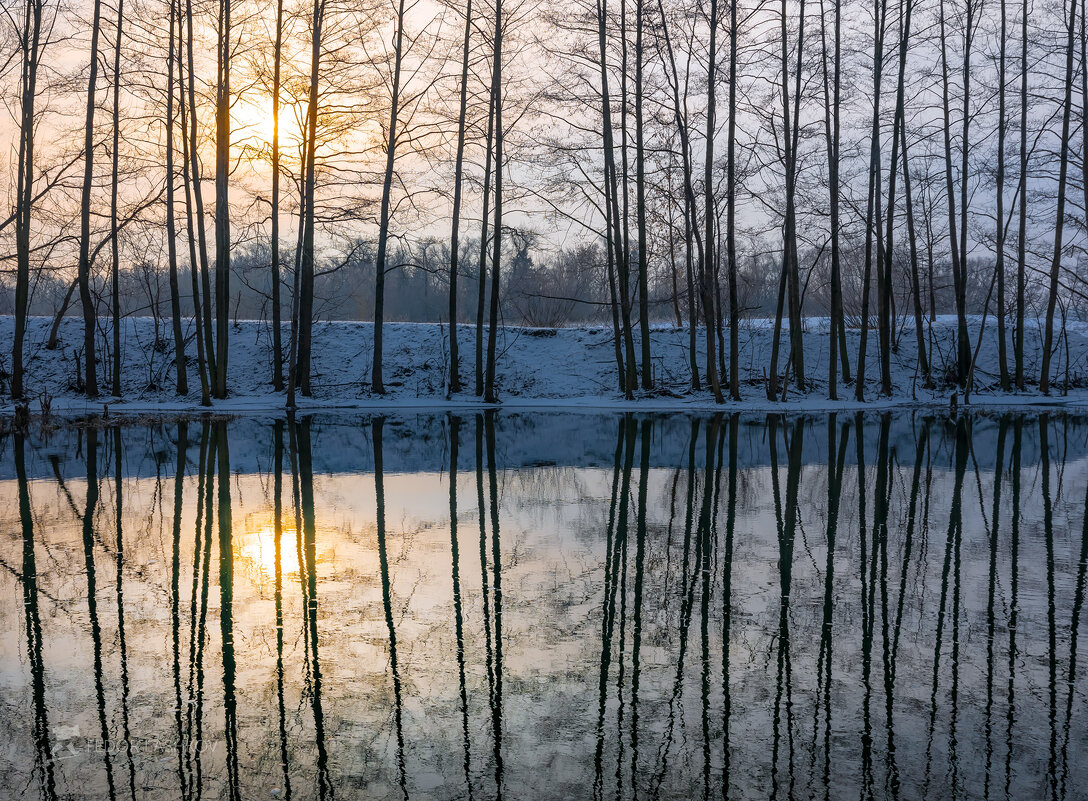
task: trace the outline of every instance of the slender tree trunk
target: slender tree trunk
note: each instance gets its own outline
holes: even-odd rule
[[[789,56],[786,0],[782,0],[779,13],[780,24],[783,128],[783,162],[785,170],[785,212],[783,226],[783,249],[779,309],[776,313],[775,331],[773,336],[767,390],[768,399],[776,399],[778,392],[778,365],[781,331],[781,307],[788,302],[792,362],[798,386],[804,390],[805,382],[800,302],[799,273],[796,222],[796,154],[799,138],[799,114],[805,19],[805,1],[800,2],[797,44],[797,69],[795,77],[795,95],[791,110],[789,82]]]
[[[206,406],[210,405],[210,376],[205,354],[205,342],[203,322],[204,316],[202,308],[197,250],[197,236],[195,232],[193,200],[194,190],[191,169],[195,162],[190,156],[189,147],[189,140],[186,135],[187,127],[187,112],[186,91],[186,81],[184,73],[183,45],[184,33],[180,23],[182,15],[180,0],[176,0],[176,12],[179,23],[177,52],[180,122],[182,133],[182,151],[183,171],[182,180],[184,188],[188,249],[192,291],[193,313],[199,377],[201,388],[201,405]]]
[[[111,169],[110,232],[111,250],[111,297],[113,360],[112,369],[112,394],[116,397],[121,397],[121,375],[122,359],[121,354],[119,278],[118,203],[120,121],[119,97],[120,93],[120,66],[122,47],[124,0],[118,0],[115,31],[116,37],[114,53],[113,77],[112,138]],[[175,280],[171,284],[172,302],[176,297]],[[175,314],[176,334],[180,333],[180,321]],[[169,174],[167,190],[169,197],[172,187]],[[173,29],[173,18],[171,17],[170,30],[172,39]],[[172,87],[172,71],[167,85]],[[175,336],[175,349],[181,337]],[[167,224],[169,237],[169,209]],[[167,129],[171,127],[168,116]],[[159,310],[153,309],[156,316]],[[168,153],[168,172],[170,158]],[[169,50],[172,55],[172,45]]]
[[[280,131],[280,110],[283,16],[283,0],[277,0],[273,62],[273,95],[272,100],[273,130],[271,158],[272,162],[271,211],[271,285],[273,362],[272,369],[273,387],[276,392],[283,391],[282,310],[280,268]]]
[[[701,283],[704,317],[706,328],[706,364],[707,380],[716,403],[724,403],[724,398],[721,389],[718,370],[715,335],[717,331],[715,321],[716,309],[714,289],[714,247],[716,240],[714,230],[715,219],[713,189],[713,173],[716,103],[716,57],[718,17],[718,0],[710,0],[709,23],[710,28],[709,37],[707,76],[707,114],[704,171],[704,218],[705,228]]]
[[[621,213],[620,238],[622,245],[618,262],[618,280],[621,303],[621,320],[624,334],[625,350],[625,394],[628,399],[633,398],[633,392],[637,385],[637,369],[632,326],[630,278],[631,271],[629,166],[628,147],[628,45],[627,22],[627,0],[620,0],[620,31],[621,47],[620,70],[620,131],[621,135],[620,152],[621,160],[619,181],[622,191],[619,208]]]
[[[485,141],[485,164],[483,188],[483,198],[481,221],[481,233],[479,249],[479,274],[477,300],[475,342],[475,396],[482,397],[484,393],[484,332],[487,277],[487,254],[489,239],[490,207],[490,195],[492,175],[492,164],[494,129],[494,98],[490,96],[489,103],[487,135]]]
[[[970,146],[970,102],[971,54],[975,23],[975,0],[966,0],[966,12],[963,61],[963,99],[960,177],[960,255],[959,259],[960,279],[957,289],[958,351],[958,372],[960,387],[966,387],[970,370],[971,360],[970,336],[967,325],[966,289],[968,273],[968,259],[967,231],[969,194],[968,189],[969,175],[968,171]]]
[[[686,223],[688,237],[687,258],[690,327],[689,340],[693,389],[698,390],[699,384],[695,330],[698,317],[698,305],[700,297],[704,295],[703,283],[704,249],[696,212],[697,202],[694,186],[692,155],[686,103],[686,94],[682,105],[679,76],[669,31],[668,22],[662,0],[657,0],[661,23],[661,40],[665,45],[670,86],[672,96],[674,121],[679,135],[683,171]],[[696,263],[699,271],[697,291],[695,285],[695,275]],[[695,256],[692,253],[692,239],[694,243]]]
[[[892,137],[887,200],[884,271],[879,301],[880,310],[881,392],[888,397],[892,394],[891,368],[891,345],[893,309],[893,269],[897,167],[901,142],[906,140],[899,135],[906,129],[905,110],[905,80],[908,49],[910,40],[913,0],[900,0],[900,37],[898,57],[899,64]]]
[[[913,200],[907,146],[906,128],[904,124],[900,129],[900,135],[902,150],[902,164],[904,184],[904,195],[910,248],[911,274],[917,357],[919,361],[919,369],[924,379],[924,386],[929,388],[933,385],[929,357],[927,351],[923,327],[922,292],[920,279],[916,229],[913,208]]]
[[[729,320],[730,330],[729,353],[729,386],[731,399],[741,401],[739,386],[739,301],[736,244],[736,138],[737,116],[737,65],[738,27],[737,0],[730,3],[730,26],[729,30],[730,44],[729,81],[727,134],[727,205],[726,244],[729,284]]]
[[[861,333],[857,358],[855,397],[858,402],[864,401],[866,356],[869,322],[869,309],[875,238],[876,269],[880,283],[883,266],[883,250],[881,242],[881,188],[880,100],[887,12],[887,0],[880,0],[876,5],[875,23],[873,120],[870,135],[870,152],[866,222],[865,259],[862,287]]]
[[[25,395],[23,353],[29,298],[30,254],[30,229],[33,200],[35,144],[34,140],[36,91],[41,35],[43,0],[26,0],[21,46],[22,52],[20,127],[17,186],[16,232],[16,263],[15,320],[12,353],[13,364],[11,390],[13,399],[22,399]]]
[[[193,204],[192,222],[196,230],[200,265],[201,285],[203,297],[203,319],[197,318],[203,324],[204,346],[208,380],[211,391],[214,391],[216,368],[215,343],[212,324],[213,304],[203,198],[202,182],[197,133],[197,107],[195,99],[195,68],[192,0],[186,0],[185,16],[187,27],[187,36],[189,135],[189,165]]]
[[[174,47],[175,22],[179,34],[181,22],[176,16],[176,4],[171,0],[170,42],[168,60],[166,134],[167,212],[166,216],[172,324],[174,339],[176,386],[178,394],[184,395],[188,394],[187,363],[181,317],[177,256],[177,233],[175,209],[175,195],[174,130],[175,120],[174,101],[175,95],[174,68],[177,52]],[[115,395],[119,383],[115,377]],[[116,231],[114,235],[116,245]]]
[[[375,267],[376,273],[373,356],[371,389],[374,394],[384,394],[385,390],[382,374],[383,341],[382,336],[382,327],[384,312],[385,275],[391,207],[391,198],[397,142],[397,127],[399,111],[405,5],[405,0],[399,0],[395,23],[394,64],[390,115],[386,141],[387,152],[379,221],[379,237]]]
[[[1026,261],[1028,166],[1027,122],[1028,100],[1028,19],[1029,7],[1028,0],[1023,0],[1021,15],[1020,104],[1019,156],[1020,186],[1017,250],[1016,320],[1014,330],[1014,377],[1016,388],[1022,392],[1025,388],[1024,363],[1024,332],[1026,297]]]
[[[491,286],[484,399],[491,403],[498,402],[495,389],[497,332],[499,322],[500,275],[503,201],[502,190],[503,168],[502,69],[502,0],[495,0],[495,21],[491,95],[493,99],[495,128],[494,199],[494,213]]]
[[[319,94],[320,57],[321,39],[324,17],[324,0],[315,0],[313,11],[309,100],[307,112],[306,157],[305,168],[303,238],[299,262],[300,266],[297,369],[296,378],[302,395],[308,397],[312,394],[311,383],[311,366],[314,292],[315,205],[317,126]]]
[[[472,22],[472,0],[466,0],[460,96],[451,233],[449,277],[449,338],[450,360],[449,387],[450,393],[459,393],[461,389],[459,365],[458,330],[458,298],[457,294],[459,247],[459,231],[462,196],[464,155],[466,134],[466,121],[468,97],[467,90],[468,85]]]
[[[216,97],[215,132],[216,156],[216,198],[215,221],[216,253],[215,282],[216,317],[216,352],[214,394],[217,398],[225,398],[227,393],[227,378],[229,334],[230,268],[230,227],[228,185],[230,169],[230,110],[231,0],[220,0],[218,40],[218,81]]]
[[[643,102],[644,90],[643,64],[644,60],[643,36],[644,32],[644,0],[636,0],[635,86],[636,192],[636,217],[638,244],[638,279],[641,351],[641,385],[644,390],[651,390],[653,385],[648,300],[649,289],[648,278],[648,246],[646,208],[646,181]]]
[[[840,69],[841,47],[841,0],[834,0],[834,79],[829,77],[825,15],[821,4],[821,25],[823,81],[823,89],[825,109],[825,134],[828,156],[831,261],[831,288],[829,330],[829,374],[828,387],[829,399],[838,400],[838,335],[845,332],[842,298],[841,263],[841,245],[839,157],[839,141],[840,137],[839,114],[841,94]],[[844,347],[842,355],[844,379],[848,379],[848,369]]]
[[[1048,395],[1050,388],[1050,366],[1053,348],[1053,327],[1061,265],[1068,171],[1072,97],[1072,88],[1074,77],[1074,61],[1077,0],[1070,0],[1066,53],[1059,174],[1053,253],[1050,270],[1049,286],[1039,387],[1043,395]]]
[[[943,125],[946,197],[948,205],[949,236],[954,288],[958,318],[959,312],[960,285],[963,279],[963,266],[960,261],[961,252],[958,244],[956,202],[952,168],[951,122],[949,88],[950,83],[948,61],[947,28],[945,9],[945,0],[939,0],[939,27],[942,80],[942,103]],[[957,380],[961,381],[966,377],[960,374],[960,357],[957,356]],[[958,341],[957,346],[958,354],[962,354],[963,347]],[[962,332],[958,327],[957,340],[962,339]],[[966,151],[966,143],[962,144]]]
[[[1000,0],[1000,16],[998,116],[996,195],[996,230],[995,235],[997,283],[997,327],[1000,385],[1003,391],[1008,391],[1011,385],[1008,367],[1006,326],[1005,248],[1007,228],[1005,217],[1004,194],[1005,189],[1006,105],[1006,95],[1007,7],[1006,0]]]
[[[94,123],[95,101],[98,72],[98,61],[101,13],[101,0],[95,0],[93,14],[89,80],[88,81],[84,136],[84,170],[80,210],[80,237],[78,271],[79,288],[84,320],[84,343],[85,389],[88,396],[93,397],[99,395],[95,354],[95,339],[96,315],[90,284],[90,209],[94,167]]]

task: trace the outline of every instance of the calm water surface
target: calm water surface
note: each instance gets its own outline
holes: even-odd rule
[[[68,428],[0,441],[0,796],[83,799],[496,799],[903,798],[1085,799],[1088,795],[1088,703],[1083,648],[1088,537],[1088,417],[1052,414],[934,417],[910,413],[795,417],[532,414],[202,421],[110,428]]]

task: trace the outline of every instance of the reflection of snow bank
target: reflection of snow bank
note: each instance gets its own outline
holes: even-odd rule
[[[633,418],[610,410],[547,410],[503,409],[494,416],[497,466],[506,469],[546,467],[594,467],[612,470],[620,424],[626,419],[650,422],[650,464],[657,469],[687,466],[693,425],[698,423],[700,440],[705,434],[709,417],[705,412],[639,414]],[[409,410],[402,412],[386,412],[383,439],[384,468],[387,474],[448,471],[450,421],[445,411]],[[370,422],[375,413],[335,411],[301,415],[310,422],[314,474],[369,474],[375,470]],[[930,410],[902,409],[891,412],[889,443],[900,466],[914,465],[917,433],[926,426],[935,457],[930,460],[935,470],[951,470],[956,432],[945,414]],[[245,415],[227,422],[226,431],[232,473],[267,473],[274,458],[274,416]],[[73,461],[70,455],[80,453],[80,430],[65,426],[44,435],[31,426],[32,447],[26,451],[26,469],[31,478],[53,478],[54,463],[65,478],[78,478],[85,473],[81,458]],[[123,473],[130,476],[154,475],[163,452],[173,453],[179,431],[175,424],[147,428],[137,425],[119,427],[124,443]],[[1069,463],[1088,458],[1088,412],[1073,409],[1049,412],[1048,445],[1052,464]],[[742,469],[771,465],[766,412],[741,412],[737,425],[738,467]],[[977,411],[971,418],[970,433],[973,457],[980,470],[993,470],[1002,415]],[[803,465],[827,465],[829,414],[801,412],[806,424],[801,431]],[[460,419],[459,470],[475,469],[476,411],[452,410]],[[1024,466],[1040,462],[1040,411],[1023,415],[1020,456]],[[876,464],[881,411],[863,413],[865,464]],[[271,516],[245,521],[247,531],[260,532],[259,561],[267,565],[272,548]],[[0,481],[16,478],[9,442],[0,441]],[[201,420],[188,423],[188,461],[198,464]],[[855,413],[834,415],[836,427],[857,423]],[[857,464],[857,452],[853,439],[845,455],[846,464]],[[695,464],[701,468],[705,460],[705,448],[695,447]],[[777,454],[780,464],[787,456],[780,440]]]
[[[687,331],[658,325],[652,332],[653,371],[660,394],[625,403],[618,391],[611,329],[606,327],[569,328],[539,336],[541,329],[505,328],[499,336],[498,392],[505,405],[643,408],[647,410],[713,406],[709,392],[691,393]],[[369,395],[373,325],[359,322],[327,322],[314,326],[313,398],[299,400],[307,408],[441,407],[474,405],[474,327],[460,327],[461,375],[470,391],[448,399],[448,328],[435,324],[388,323],[384,328],[386,396]],[[199,402],[199,383],[193,370],[187,397],[179,397],[174,390],[173,348],[167,320],[156,326],[151,318],[127,319],[122,330],[124,403],[113,404],[117,409],[157,411],[195,409]],[[827,401],[827,326],[824,317],[807,319],[805,354],[807,376],[816,386],[803,396],[790,385],[785,404],[767,402],[763,385],[772,336],[770,321],[745,321],[739,333],[742,408],[855,409],[852,387],[839,387],[840,403]],[[75,351],[82,347],[82,320],[71,316],[61,325],[61,348],[51,351],[44,349],[51,320],[35,317],[29,321],[26,354],[27,388],[32,398],[44,391],[55,397],[54,410],[101,411],[102,401],[88,403],[77,391]],[[232,327],[229,363],[231,397],[214,405],[217,409],[239,411],[282,409],[285,398],[271,390],[270,326],[264,321],[241,321]],[[868,404],[947,403],[950,390],[929,391],[922,388],[911,321],[905,321],[892,360],[893,396],[880,398],[876,337],[870,337],[866,371]],[[1059,337],[1052,364],[1054,387],[1062,387],[1066,379],[1080,387],[1064,397],[1057,388],[1050,401],[1088,403],[1088,323],[1070,322],[1067,337]],[[1024,395],[1002,395],[998,389],[996,324],[990,318],[977,360],[975,402],[1025,405],[1045,400],[1033,389]],[[955,319],[940,317],[932,328],[935,375],[945,375],[944,360],[954,354]],[[1034,321],[1025,329],[1026,375],[1037,376],[1041,353],[1040,329]],[[11,343],[13,317],[0,317],[0,342]],[[848,331],[851,370],[855,369],[859,330]],[[104,364],[99,370],[103,389],[109,387]],[[195,348],[191,339],[189,358],[195,366]],[[973,320],[972,331],[977,334],[980,319]],[[11,410],[6,397],[0,410]],[[5,346],[4,367],[10,359]]]

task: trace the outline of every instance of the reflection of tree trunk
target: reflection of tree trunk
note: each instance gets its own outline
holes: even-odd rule
[[[1010,526],[1010,592],[1008,624],[1009,641],[1007,670],[1008,674],[1007,697],[1006,742],[1011,746],[1013,739],[1013,729],[1016,716],[1015,687],[1016,666],[1018,662],[1017,633],[1019,618],[1019,541],[1021,490],[1021,457],[1023,418],[1017,415],[1014,423],[1011,462],[1011,486],[1012,502]],[[1012,779],[1012,747],[1006,749],[1004,790],[1006,798],[1010,797],[1010,787]]]
[[[1045,544],[1047,603],[1048,656],[1049,758],[1047,773],[1051,798],[1058,798],[1057,759],[1057,633],[1055,587],[1055,565],[1053,515],[1053,501],[1050,486],[1049,414],[1043,413],[1039,419],[1040,481],[1043,501],[1043,532]]]
[[[87,431],[86,454],[86,472],[87,488],[86,503],[82,521],[82,534],[87,582],[87,598],[93,649],[93,662],[94,680],[103,757],[110,799],[115,798],[115,790],[110,742],[110,728],[105,707],[101,631],[98,614],[96,591],[96,576],[94,560],[95,535],[94,520],[99,492],[97,469],[98,431],[90,427]]]
[[[768,414],[772,480],[778,530],[780,595],[777,645],[776,695],[774,706],[771,761],[772,773],[772,798],[777,797],[779,784],[778,765],[781,746],[781,723],[783,704],[785,708],[789,795],[793,796],[794,776],[792,690],[792,662],[790,644],[789,615],[794,541],[798,517],[798,494],[801,464],[803,434],[802,423],[798,423],[791,434],[784,428],[783,435],[789,434],[787,443],[788,453],[787,480],[784,509],[781,503],[778,475],[777,443],[779,418]]]
[[[615,620],[616,578],[619,544],[619,533],[616,529],[617,495],[619,490],[620,466],[624,451],[625,430],[628,422],[627,416],[620,416],[619,421],[616,447],[613,462],[613,471],[608,520],[606,532],[604,580],[602,619],[601,652],[599,672],[597,721],[596,726],[596,747],[594,761],[595,771],[593,789],[593,800],[600,801],[603,797],[603,756],[605,741],[605,719],[607,707],[607,694],[611,663],[612,642]]]
[[[217,517],[219,540],[219,569],[221,644],[222,648],[224,705],[224,735],[227,749],[226,762],[228,789],[230,801],[240,801],[241,796],[239,784],[236,693],[235,689],[236,667],[233,632],[233,581],[234,575],[231,498],[230,493],[230,464],[225,422],[215,422],[213,430],[213,440],[216,444],[218,462],[217,467],[218,476]]]
[[[934,645],[933,668],[923,787],[921,795],[925,797],[928,793],[932,770],[932,752],[938,706],[938,695],[940,672],[940,660],[947,614],[949,589],[949,579],[955,555],[955,586],[953,590],[953,694],[955,690],[958,671],[958,612],[959,590],[958,583],[959,561],[959,539],[961,532],[963,483],[969,448],[969,444],[965,420],[956,421],[956,441],[954,455],[955,468],[953,489],[942,571],[941,588]],[[955,694],[952,699],[953,718],[955,722]],[[954,764],[953,755],[949,754],[950,764]]]
[[[495,443],[495,412],[487,412],[485,416],[485,433],[487,454],[490,512],[492,532],[493,607],[494,631],[494,694],[492,706],[492,722],[496,791],[498,801],[502,800],[504,781],[504,766],[502,748],[503,727],[502,716],[503,693],[502,622],[501,554],[499,520],[499,501],[496,468]]]
[[[631,793],[637,795],[637,781],[639,765],[639,702],[643,616],[643,592],[645,572],[647,529],[647,507],[650,466],[650,450],[652,439],[652,419],[646,418],[641,421],[639,484],[636,517],[636,538],[633,606],[631,694]]]
[[[291,794],[287,731],[287,723],[284,690],[284,666],[283,661],[284,641],[283,618],[282,544],[283,531],[282,520],[282,490],[284,444],[283,440],[284,420],[276,420],[274,427],[274,485],[273,489],[274,505],[274,565],[277,663],[276,668],[277,701],[279,725],[279,754],[282,772],[283,797],[289,801]],[[277,375],[280,368],[277,362]]]
[[[1078,676],[1078,644],[1080,623],[1084,605],[1086,588],[1086,574],[1088,574],[1088,488],[1086,488],[1080,550],[1071,619],[1067,683],[1068,688],[1063,729],[1064,734],[1061,750],[1061,775],[1060,780],[1061,796],[1065,798],[1069,759],[1068,753],[1076,683]],[[1082,25],[1085,20],[1082,13]]]
[[[461,418],[450,414],[449,421],[450,428],[449,475],[450,529],[451,541],[451,568],[456,636],[460,703],[461,705],[465,779],[469,801],[473,799],[473,789],[471,768],[469,716],[466,676],[462,596],[460,578],[458,533],[458,509],[457,486],[458,453]]]
[[[124,458],[124,450],[122,445],[121,426],[113,430],[114,449],[115,519],[116,534],[114,555],[116,570],[116,594],[119,656],[121,671],[121,711],[122,741],[124,745],[128,767],[130,798],[136,801],[135,777],[129,721],[129,695],[130,689],[125,628],[123,588],[123,569],[124,563],[122,470]],[[158,494],[161,498],[161,476],[157,476]]]
[[[986,751],[984,789],[984,797],[989,797],[991,783],[993,740],[993,724],[992,715],[994,699],[995,668],[994,645],[996,622],[995,601],[996,603],[998,553],[999,523],[1001,511],[1001,486],[1004,470],[1004,452],[1008,426],[1008,418],[1004,415],[999,421],[999,427],[994,474],[993,502],[991,514],[991,528],[988,533],[989,545],[989,566],[987,604],[986,679],[985,732]],[[1002,15],[1004,18],[1004,3],[1002,3]]]
[[[387,628],[394,697],[394,720],[397,749],[398,780],[404,801],[408,800],[404,746],[402,714],[403,709],[401,680],[398,666],[396,633],[392,610],[390,573],[387,554],[383,456],[382,442],[384,418],[377,417],[372,420],[372,438],[375,476],[377,541],[382,589],[384,616]]]
[[[722,562],[722,708],[723,721],[722,760],[722,775],[721,784],[723,797],[728,798],[732,763],[730,749],[730,726],[732,714],[732,696],[730,684],[730,664],[733,601],[732,596],[732,575],[737,498],[739,413],[734,413],[729,416],[728,437],[728,488],[725,541]]]
[[[315,728],[315,740],[317,752],[317,779],[319,799],[331,798],[333,792],[329,773],[322,701],[322,677],[319,654],[316,548],[316,524],[313,491],[312,452],[310,433],[310,420],[307,418],[297,424],[298,462],[298,479],[301,508],[303,552],[300,562],[301,577],[305,583],[306,615],[306,627],[312,686],[311,704]],[[376,476],[380,477],[380,429],[376,438]],[[384,542],[384,501],[380,507],[381,534]],[[394,671],[396,667],[394,642]],[[399,698],[398,694],[398,721],[399,717]]]
[[[176,462],[172,524],[171,551],[171,635],[172,669],[174,685],[174,720],[177,740],[176,745],[177,770],[180,791],[183,799],[190,798],[190,788],[187,781],[186,768],[185,737],[182,714],[186,704],[182,697],[180,654],[180,560],[181,524],[184,496],[184,486],[188,440],[188,422],[182,419],[177,425]]]
[[[210,436],[210,423],[204,422],[202,428],[198,472],[196,534],[194,553],[194,570],[191,603],[191,618],[188,696],[196,700],[187,709],[187,747],[193,750],[193,766],[188,775],[189,786],[198,790],[203,787],[202,763],[203,723],[204,657],[208,603],[213,515],[212,508],[216,438]]]
[[[23,540],[22,583],[28,658],[34,697],[34,713],[33,734],[35,749],[35,768],[39,776],[44,798],[57,799],[53,754],[49,732],[48,709],[45,694],[45,669],[43,659],[42,629],[38,600],[37,572],[34,535],[34,520],[25,463],[25,437],[17,432],[14,439],[14,458],[18,485],[19,509]]]

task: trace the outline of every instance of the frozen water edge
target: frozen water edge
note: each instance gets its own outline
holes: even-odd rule
[[[814,388],[800,394],[791,383],[784,401],[767,401],[763,384],[772,335],[770,320],[744,320],[739,328],[741,401],[717,405],[708,391],[691,392],[687,329],[655,324],[651,334],[656,391],[626,401],[618,390],[611,329],[603,326],[554,329],[504,328],[500,331],[497,388],[501,408],[570,411],[706,411],[711,410],[815,412],[905,408],[948,408],[954,387],[925,390],[917,370],[917,355],[912,321],[899,321],[898,350],[892,353],[892,395],[880,396],[876,331],[869,331],[865,402],[854,401],[854,385],[839,384],[839,401],[827,400],[827,318],[807,318],[805,336],[806,376]],[[229,397],[202,408],[195,374],[190,374],[188,395],[176,394],[172,341],[168,321],[133,317],[122,322],[122,398],[87,399],[76,388],[76,350],[82,344],[82,321],[76,317],[63,320],[58,349],[45,349],[51,319],[30,319],[25,354],[27,392],[35,413],[43,393],[51,397],[52,412],[68,415],[101,414],[108,403],[110,413],[177,413],[212,411],[234,414],[265,414],[284,410],[285,395],[273,391],[270,379],[270,326],[264,321],[239,321],[231,325]],[[314,325],[313,397],[297,397],[299,411],[472,410],[491,408],[470,392],[474,378],[474,326],[459,325],[462,379],[470,391],[448,395],[448,325],[386,322],[384,368],[387,393],[379,396],[369,393],[373,325],[360,322],[325,322]],[[1057,336],[1052,365],[1053,394],[1044,397],[1033,385],[1024,393],[999,391],[996,322],[988,318],[978,358],[971,407],[1088,406],[1088,323],[1069,322],[1065,335]],[[953,354],[954,318],[940,316],[928,330],[938,375]],[[1025,331],[1025,374],[1037,376],[1042,353],[1039,321],[1032,320]],[[0,317],[0,365],[9,373],[13,317]],[[855,369],[859,329],[847,331],[851,370]],[[699,330],[699,365],[705,362],[703,333]],[[11,398],[0,399],[0,412],[12,412]],[[100,390],[108,389],[100,352]],[[189,360],[195,365],[195,348],[189,331]],[[977,335],[981,318],[971,320],[973,340]],[[1067,376],[1075,388],[1061,390]]]

